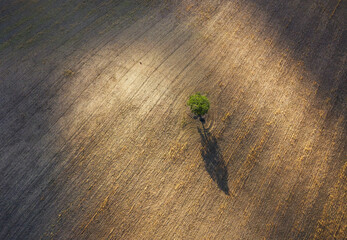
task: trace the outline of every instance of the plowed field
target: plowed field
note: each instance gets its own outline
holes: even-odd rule
[[[80,0],[1,0],[0,5],[0,239],[275,239],[347,239],[347,230],[346,89],[347,4],[342,0],[273,0],[205,0],[133,0],[84,1]],[[209,98],[211,106],[203,124],[190,113],[186,103],[189,95],[199,91]]]

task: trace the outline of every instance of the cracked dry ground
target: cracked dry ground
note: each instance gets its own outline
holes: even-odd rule
[[[39,0],[33,1],[1,0],[0,8],[0,239],[304,239],[345,239],[347,234],[346,197],[347,175],[346,152],[346,22],[347,10],[346,1],[338,0],[287,1],[243,0],[128,1],[122,0],[94,1],[64,0]],[[189,95],[197,91],[205,93],[212,104],[204,125],[192,118],[185,104]]]

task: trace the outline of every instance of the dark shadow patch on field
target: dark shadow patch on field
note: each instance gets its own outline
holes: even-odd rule
[[[0,135],[0,174],[0,190],[2,194],[0,198],[0,239],[36,239],[53,229],[57,229],[70,219],[62,220],[57,217],[60,212],[89,190],[79,181],[79,187],[74,188],[73,195],[65,196],[71,185],[72,176],[76,177],[80,174],[77,163],[83,161],[86,165],[97,141],[91,138],[81,129],[76,129],[76,138],[59,136],[68,126],[57,126],[57,121],[63,117],[80,95],[76,94],[74,99],[67,101],[66,107],[57,108],[56,102],[61,101],[63,97],[68,98],[68,92],[65,97],[60,95],[62,88],[70,82],[77,81],[77,74],[66,67],[68,71],[59,73],[58,69],[69,66],[69,61],[76,62],[96,46],[93,42],[100,38],[104,38],[106,43],[112,40],[111,36],[116,36],[140,19],[150,13],[158,4],[155,0],[142,5],[139,0],[136,9],[133,3],[121,0],[111,5],[118,14],[105,17],[103,22],[97,20],[109,11],[101,1],[96,1],[83,3],[77,0],[68,4],[81,3],[81,9],[75,11],[81,15],[65,16],[64,11],[51,17],[44,23],[31,30],[31,35],[42,30],[47,30],[47,38],[39,39],[28,46],[17,49],[15,40],[9,47],[18,56],[22,56],[32,50],[41,49],[41,44],[46,46],[34,56],[29,55],[26,61],[27,65],[20,64],[20,58],[9,68],[6,75],[2,75],[2,84],[0,88],[1,109],[0,124],[4,129]],[[88,17],[87,10],[93,9],[95,5],[95,9],[81,28],[75,24],[78,20],[82,21],[82,16]],[[38,17],[34,15],[31,20],[22,23],[24,29],[37,22]],[[41,62],[49,57],[58,63],[53,66]],[[51,25],[57,21],[57,27],[63,27],[70,31],[56,31]],[[94,28],[100,31],[107,30],[105,35],[95,34]],[[6,18],[2,24],[15,25]],[[33,13],[26,9],[22,10],[30,17]],[[122,19],[118,24],[110,25],[118,19]],[[3,70],[6,57],[0,64]],[[88,19],[93,26],[89,31]],[[85,145],[89,147],[89,151],[84,152]],[[55,37],[52,41],[47,41],[48,37]],[[101,8],[96,8],[99,2]],[[47,5],[52,7],[53,2]],[[4,6],[1,1],[0,8]],[[80,58],[75,59],[74,54]],[[97,136],[102,134],[92,133]],[[28,38],[26,34],[22,37]],[[14,10],[19,6],[15,5]],[[4,56],[2,51],[0,55]],[[95,80],[91,78],[90,82]]]
[[[293,59],[297,61],[305,72],[302,79],[302,85],[313,86],[311,81],[315,81],[317,90],[310,100],[312,105],[312,112],[322,108],[322,106],[327,105],[327,113],[322,126],[323,134],[331,134],[325,129],[334,129],[334,124],[340,119],[345,119],[346,111],[347,83],[346,78],[347,34],[345,20],[347,12],[346,2],[342,1],[287,1],[283,0],[277,1],[254,0],[252,1],[267,17],[268,28],[265,35],[277,35],[275,45],[282,49],[287,49]],[[344,163],[342,154],[334,154],[334,164],[330,164],[328,172],[335,174],[330,174],[321,184],[319,191],[312,207],[308,209],[306,214],[311,219],[301,226],[302,230],[300,234],[308,235],[314,233],[318,221],[323,210],[326,199],[338,173]],[[272,230],[269,239],[279,239],[288,236],[288,228],[292,226],[295,218],[295,210],[299,204],[302,198],[300,194],[304,194],[303,186],[305,182],[304,181],[294,189],[295,194],[288,204],[288,208],[278,221],[277,226],[281,226]],[[346,132],[346,121],[342,120],[345,122],[341,126],[340,131]],[[337,152],[344,151],[345,147],[341,145],[337,148]],[[343,137],[336,142],[346,142],[346,137]],[[312,167],[316,160],[312,159]],[[311,168],[307,168],[306,172],[310,172]],[[319,148],[319,142],[316,147]]]
[[[279,37],[275,43],[282,48],[288,48],[293,58],[303,63],[303,68],[314,75],[318,88],[316,95],[317,104],[321,104],[325,100],[329,98],[333,104],[337,104],[339,108],[344,107],[341,99],[345,99],[347,95],[346,89],[347,89],[345,60],[346,56],[347,36],[345,18],[347,11],[346,3],[338,1],[287,1],[283,0],[277,1],[253,0],[257,7],[263,11],[268,17],[269,28],[267,30],[270,37],[272,31],[279,31]],[[304,76],[303,81],[309,80],[309,77]]]
[[[209,132],[209,130],[204,127],[204,124],[202,124],[202,129],[198,128],[199,133],[201,138],[201,155],[205,164],[205,168],[211,177],[217,184],[220,189],[226,194],[229,195],[228,178],[228,174],[226,165],[220,150],[219,145],[216,138],[213,134]]]

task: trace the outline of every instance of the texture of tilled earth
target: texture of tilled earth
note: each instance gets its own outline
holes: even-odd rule
[[[33,1],[1,0],[0,5],[0,239],[297,239],[345,239],[347,235],[346,90],[346,24],[347,8],[346,1],[338,0],[287,1],[243,0],[124,1],[40,0]],[[197,91],[206,94],[212,104],[204,124],[193,118],[186,105],[188,96]]]

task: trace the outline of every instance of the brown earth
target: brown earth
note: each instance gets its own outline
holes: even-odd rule
[[[346,1],[338,0],[287,1],[243,0],[128,1],[122,0],[95,1],[67,0],[1,0],[0,8],[0,239],[301,239],[347,239],[346,88],[346,24],[347,8]],[[185,104],[188,96],[197,91],[205,93],[212,103],[204,125],[193,118]]]

